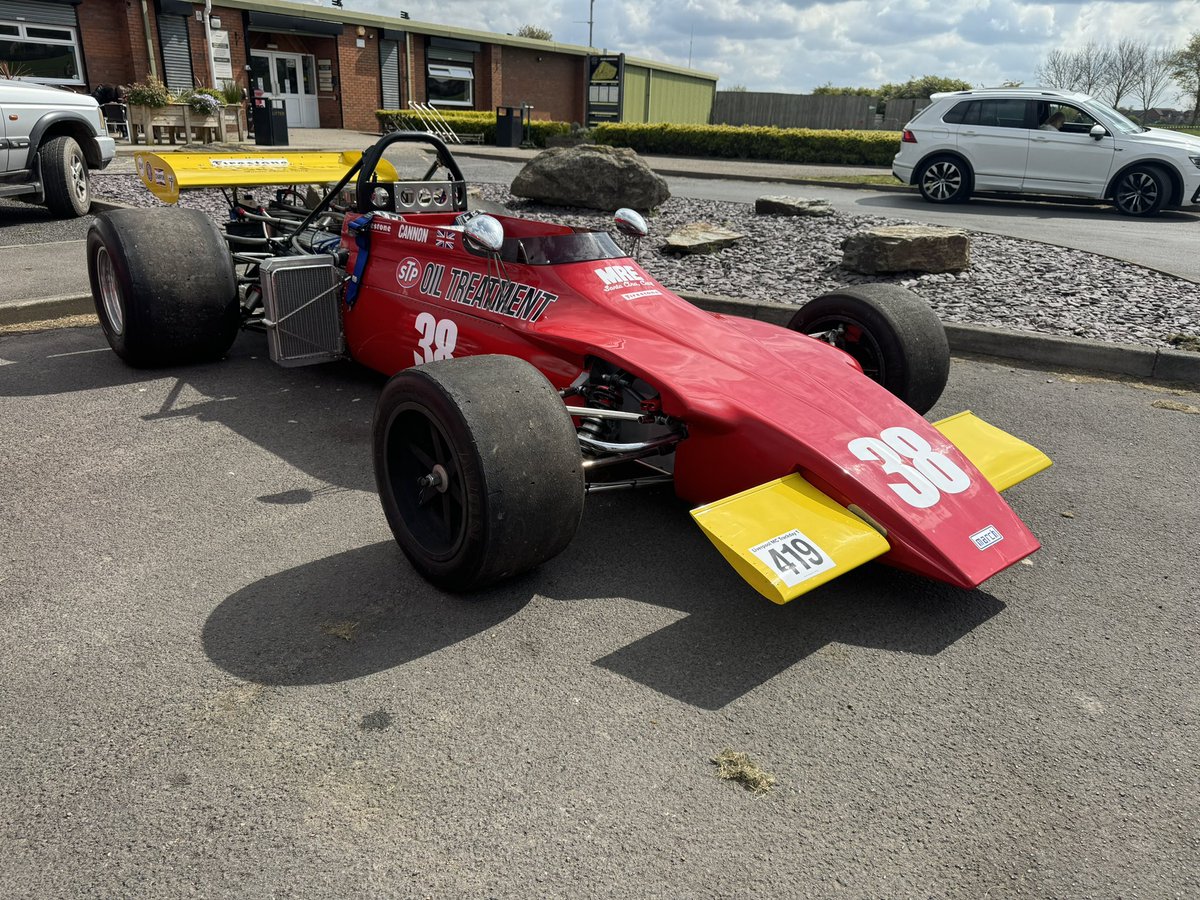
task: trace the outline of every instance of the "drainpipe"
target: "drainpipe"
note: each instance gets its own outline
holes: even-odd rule
[[[205,0],[204,17],[204,26],[207,57],[211,87],[216,88],[215,67],[215,62],[212,44],[211,31],[211,11],[212,9],[211,0]]]
[[[157,66],[151,30],[147,0],[141,0],[141,9],[144,32],[147,47],[150,75],[156,79],[158,78]]]
[[[412,63],[411,58],[412,50],[411,33],[406,30],[405,35],[405,50],[406,78],[407,98],[410,108],[413,100],[413,84]]]

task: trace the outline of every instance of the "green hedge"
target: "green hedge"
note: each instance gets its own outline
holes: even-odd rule
[[[629,147],[640,153],[734,159],[778,161],[813,164],[889,166],[898,150],[901,136],[899,132],[800,129],[794,128],[653,124],[601,124],[592,129],[592,140],[597,143]]]
[[[482,135],[482,143],[490,145],[495,144],[496,126],[496,116],[494,112],[479,111],[443,112],[442,116],[451,129],[458,135]],[[380,109],[375,114],[382,132],[386,132],[402,128],[408,130],[425,130],[425,126],[419,117],[409,111]],[[547,136],[570,134],[570,123],[541,120],[532,120],[529,124],[530,138],[537,147],[546,147]]]

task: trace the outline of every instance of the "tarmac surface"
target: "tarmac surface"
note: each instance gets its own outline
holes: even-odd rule
[[[35,229],[34,238],[16,246],[3,246],[0,236],[0,328],[88,314],[92,306],[87,282],[84,238],[89,216],[68,225],[52,244],[37,244],[37,232],[59,228],[43,211],[20,204],[8,204],[4,212],[7,221],[24,216]],[[948,326],[952,351],[980,353],[1095,372],[1200,384],[1200,353],[1165,350],[964,326]],[[712,181],[778,182],[782,184],[835,186],[849,193],[845,185],[826,180],[837,175],[890,174],[890,169],[846,166],[807,166],[799,164],[654,156],[645,158],[658,174]],[[360,150],[378,136],[338,129],[290,129],[289,150]],[[453,144],[455,155],[484,160],[524,162],[541,152],[534,149],[504,148]],[[736,298],[688,297],[713,308],[726,308],[762,318],[779,317],[767,304],[743,304]],[[169,153],[183,148],[166,145],[120,145],[110,171],[132,171],[132,154],[142,150]],[[912,194],[899,184],[873,186],[859,195]],[[1020,230],[1019,218],[982,227],[1002,234]],[[1113,255],[1137,243],[1129,239],[1106,243],[1103,252]],[[957,222],[961,227],[979,227],[977,222]],[[874,214],[896,214],[894,210],[876,209]],[[1097,237],[1082,242],[1098,243]],[[251,142],[244,147],[257,150]]]

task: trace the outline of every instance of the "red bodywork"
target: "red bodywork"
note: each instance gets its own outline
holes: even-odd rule
[[[674,472],[677,495],[694,504],[709,502],[797,471],[830,497],[880,526],[892,548],[881,561],[969,589],[1038,549],[1039,543],[1001,497],[958,449],[916,412],[864,375],[851,357],[816,339],[766,323],[704,312],[663,287],[628,257],[546,265],[505,262],[502,281],[494,262],[463,247],[463,232],[452,228],[453,212],[376,218],[371,224],[369,257],[354,307],[344,311],[344,333],[353,359],[388,376],[425,359],[504,353],[530,361],[560,390],[583,373],[589,358],[599,358],[633,374],[660,391],[663,412],[686,423],[688,436],[677,447]],[[969,488],[942,495],[934,505],[917,509],[900,496],[897,477],[876,459],[861,460],[847,447],[851,442],[898,426],[912,431],[970,476]],[[572,228],[498,215],[508,238],[573,234]],[[974,539],[991,527],[1004,537],[982,549]],[[357,251],[354,238],[344,229],[343,245],[352,252],[348,269],[353,272]]]

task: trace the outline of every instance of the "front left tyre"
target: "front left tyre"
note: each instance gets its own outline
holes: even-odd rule
[[[1121,214],[1136,217],[1143,217],[1155,215],[1163,208],[1169,198],[1170,184],[1166,175],[1162,170],[1154,166],[1137,166],[1121,174],[1114,185],[1113,200],[1115,207]]]
[[[74,138],[67,136],[59,136],[48,141],[39,148],[38,157],[46,206],[55,216],[66,218],[75,218],[86,214],[91,208],[90,182],[87,161],[82,149]]]
[[[575,427],[559,394],[535,367],[515,357],[484,355],[426,363],[403,371],[391,378],[382,391],[373,420],[374,469],[381,503],[397,543],[419,573],[436,586],[449,591],[473,591],[534,568],[561,552],[574,536],[583,513],[584,473]]]
[[[136,367],[180,365],[219,359],[228,351],[240,328],[241,317],[232,262],[226,243],[214,222],[201,211],[170,207],[158,209],[122,209],[99,214],[88,231],[87,244],[88,271],[97,315],[110,346],[123,360]]]

